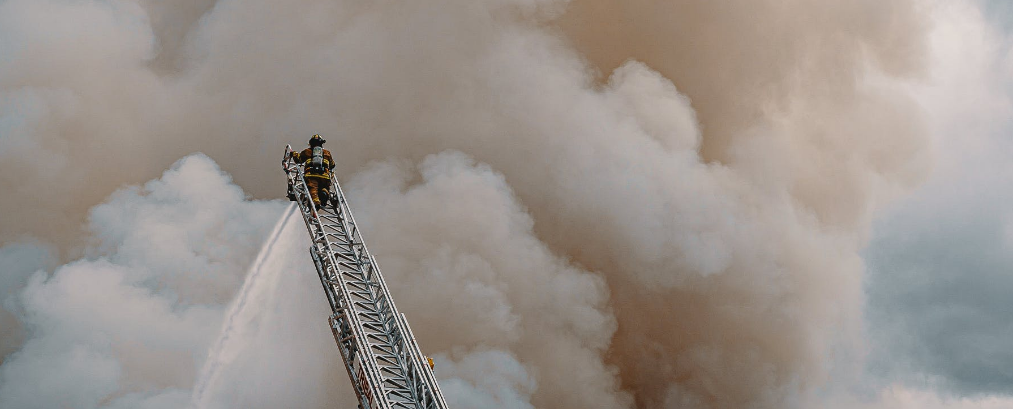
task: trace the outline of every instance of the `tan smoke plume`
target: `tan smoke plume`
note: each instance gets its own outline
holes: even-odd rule
[[[715,277],[668,291],[646,291],[622,279],[609,281],[620,325],[609,354],[621,369],[624,386],[636,391],[638,404],[649,407],[753,407],[778,407],[785,385],[806,386],[827,354],[828,336],[850,331],[827,319],[833,316],[857,318],[860,264],[856,254],[882,183],[907,185],[924,173],[921,147],[924,131],[913,102],[902,93],[870,85],[869,78],[919,75],[924,54],[925,5],[912,2],[825,2],[791,1],[722,2],[647,0],[591,0],[574,2],[559,24],[593,66],[605,75],[631,58],[645,63],[668,78],[691,100],[702,128],[701,160],[722,163],[746,178],[759,170],[755,185],[781,190],[788,214],[763,214],[778,206],[760,205],[736,224],[760,223],[760,235],[731,250],[742,258]],[[628,261],[589,248],[588,241],[560,244],[604,257],[583,257],[582,263],[604,271],[624,271]],[[670,274],[692,276],[694,271],[671,265],[658,267]],[[662,316],[672,317],[662,326],[655,321]],[[788,285],[771,293],[771,286]],[[608,233],[580,237],[609,237]]]
[[[862,262],[859,255],[872,213],[881,202],[923,176],[927,161],[920,113],[903,84],[919,75],[927,11],[914,0],[893,1],[483,0],[362,1],[358,0],[228,0],[191,2],[123,1],[66,4],[45,0],[9,0],[0,8],[0,175],[0,244],[27,234],[57,243],[66,251],[80,247],[78,228],[89,208],[126,183],[143,183],[189,152],[205,152],[254,197],[278,198],[285,186],[277,164],[284,143],[302,144],[312,133],[324,133],[375,251],[424,348],[441,356],[459,403],[476,408],[490,403],[472,390],[509,390],[494,403],[549,408],[782,408],[803,405],[812,390],[823,383],[836,351],[859,349]]]

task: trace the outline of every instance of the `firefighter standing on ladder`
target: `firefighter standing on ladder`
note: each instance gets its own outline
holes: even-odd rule
[[[306,186],[309,192],[313,202],[317,208],[321,208],[321,196],[324,196],[324,201],[328,200],[328,190],[331,184],[330,179],[331,170],[335,167],[331,154],[328,150],[324,149],[323,145],[326,141],[319,135],[313,135],[308,142],[309,147],[300,152],[294,152],[293,157],[296,162],[304,165],[304,174]]]

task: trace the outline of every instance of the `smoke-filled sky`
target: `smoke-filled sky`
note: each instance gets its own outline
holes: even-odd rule
[[[281,154],[285,143],[301,146],[314,132],[325,135],[350,202],[401,310],[405,312],[453,408],[731,409],[736,408],[1010,408],[1013,400],[1013,213],[1006,210],[1013,190],[1013,8],[1001,0],[710,1],[700,0],[196,0],[0,0],[0,408],[354,408],[326,321],[327,307],[305,250],[308,244],[299,222],[286,223]]]

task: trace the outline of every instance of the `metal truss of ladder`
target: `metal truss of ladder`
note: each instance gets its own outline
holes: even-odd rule
[[[399,313],[374,258],[369,254],[337,180],[332,177],[332,204],[318,210],[312,202],[305,182],[303,168],[291,159],[291,146],[287,146],[283,166],[287,174],[290,199],[298,203],[312,241],[310,252],[333,313],[328,320],[361,408],[376,409],[410,408],[415,409],[447,409],[446,404],[426,357],[422,353],[404,315]]]

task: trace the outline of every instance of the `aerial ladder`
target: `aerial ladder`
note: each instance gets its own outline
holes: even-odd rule
[[[404,315],[398,311],[374,258],[368,251],[338,182],[332,175],[327,200],[318,208],[313,202],[306,184],[303,165],[293,159],[291,145],[287,145],[282,165],[288,180],[288,198],[298,204],[312,242],[310,253],[332,312],[328,321],[361,409],[446,409],[447,405],[432,371],[432,361],[422,353]]]

